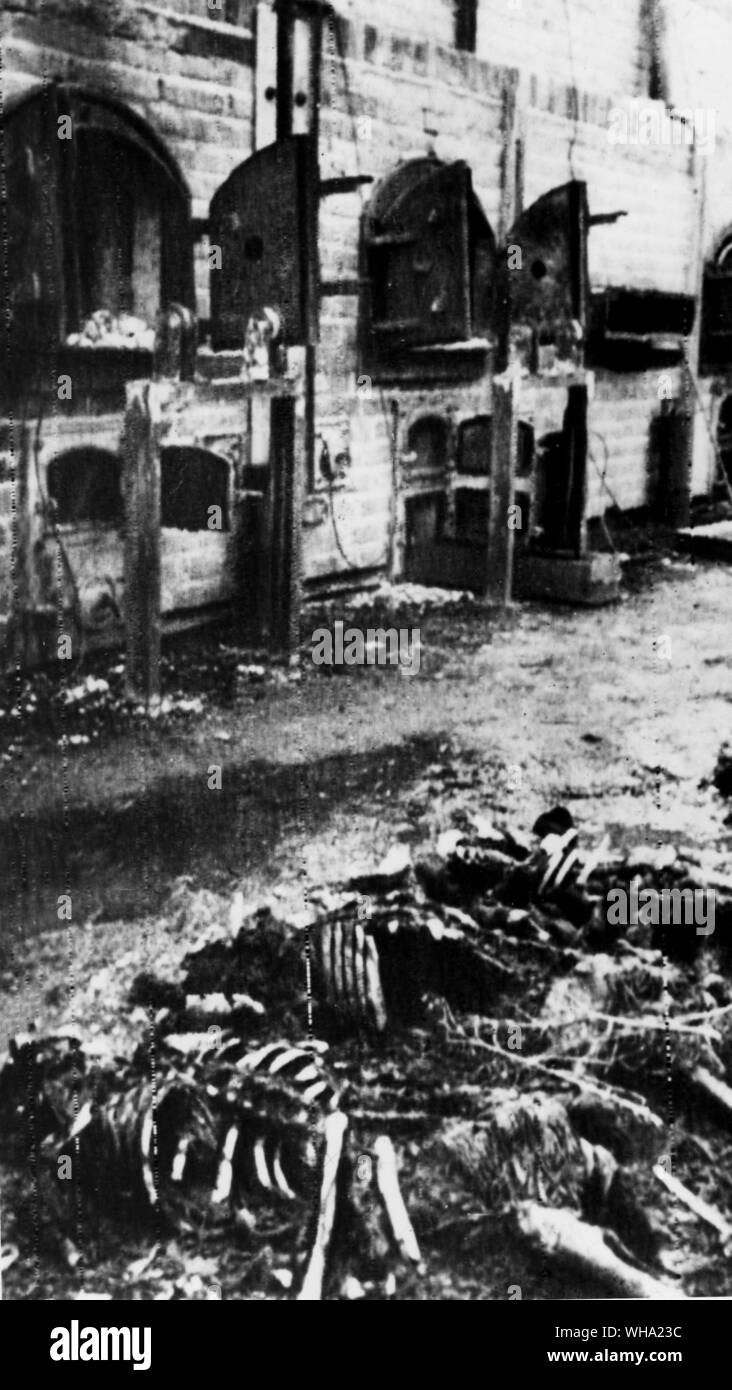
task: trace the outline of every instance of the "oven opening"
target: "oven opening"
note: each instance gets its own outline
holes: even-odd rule
[[[169,446],[161,452],[161,524],[163,528],[190,531],[228,531],[230,527],[229,504],[229,482],[231,466],[227,460],[203,448],[188,446]]]
[[[149,375],[158,312],[173,304],[195,309],[194,254],[190,194],[176,163],[150,126],[122,103],[73,85],[50,83],[10,104],[4,124],[4,206],[8,207],[5,252],[9,302],[0,318],[0,358],[7,363],[5,399],[19,408],[32,395],[51,396],[51,381],[62,375],[74,389],[58,397],[68,415],[84,410],[89,400],[102,397],[112,410],[119,407],[123,380]]]
[[[76,275],[68,278],[76,288],[75,327],[67,338],[67,346],[153,349],[155,322],[161,304],[164,218],[160,176],[149,156],[130,141],[106,131],[86,130],[77,134],[71,191],[71,219],[75,231],[69,254],[76,259]]]
[[[100,527],[118,527],[122,525],[123,507],[121,485],[121,460],[117,455],[102,449],[91,447],[79,447],[67,451],[50,461],[47,472],[47,487],[49,498],[53,506],[55,521],[61,525],[94,525]]]

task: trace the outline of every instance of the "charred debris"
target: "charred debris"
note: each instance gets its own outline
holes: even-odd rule
[[[122,1220],[149,1234],[217,1233],[241,1247],[245,1296],[418,1297],[447,1242],[471,1253],[517,1243],[527,1261],[619,1296],[683,1298],[731,1243],[730,1201],[714,1196],[714,1162],[732,1125],[732,993],[727,972],[732,880],[718,858],[649,845],[615,856],[607,843],[582,851],[571,814],[560,806],[539,817],[531,835],[477,816],[418,859],[399,845],[373,873],[309,892],[307,912],[286,920],[235,900],[228,929],[209,928],[174,980],[139,974],[129,1001],[148,1020],[136,1048],[122,1058],[79,1028],[13,1038],[0,1075],[5,1161],[26,1171],[29,1146],[40,1225],[71,1250],[81,1214],[112,1232]],[[713,933],[645,913],[614,925],[607,901],[621,893],[692,895],[703,885],[717,894]],[[70,1163],[73,1181],[59,1182],[62,1163]]]

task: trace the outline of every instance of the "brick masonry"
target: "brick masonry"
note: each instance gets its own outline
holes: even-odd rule
[[[664,0],[669,99],[679,106],[715,107],[716,148],[706,159],[686,149],[611,146],[607,125],[612,107],[647,93],[648,55],[642,39],[641,0],[479,0],[476,54],[460,53],[453,46],[455,0],[336,0],[339,38],[328,24],[324,35],[320,145],[322,175],[365,174],[378,181],[400,161],[432,150],[443,159],[467,158],[486,216],[501,239],[515,215],[515,184],[504,158],[507,111],[515,106],[510,139],[521,138],[524,154],[524,205],[572,176],[587,179],[591,212],[629,211],[628,218],[590,233],[590,272],[594,288],[618,285],[697,293],[700,261],[732,225],[732,92],[728,79],[732,16],[727,0]],[[49,75],[79,82],[125,101],[162,136],[189,181],[195,217],[205,218],[213,192],[254,148],[256,29],[254,0],[224,0],[222,9],[210,10],[205,0],[170,0],[169,5],[118,0],[6,0],[0,18],[4,100]],[[316,385],[316,458],[324,440],[333,454],[347,447],[351,463],[342,485],[331,491],[317,473],[314,488],[321,501],[307,507],[304,534],[306,577],[327,576],[351,565],[364,570],[391,565],[402,480],[396,458],[404,448],[409,425],[420,412],[444,414],[451,423],[490,410],[490,379],[469,371],[438,387],[360,385],[357,296],[339,295],[322,299]],[[611,494],[623,508],[642,505],[647,496],[649,427],[659,408],[657,374],[598,374],[589,425],[609,446],[603,483],[590,466],[589,514],[602,513]],[[321,277],[325,282],[357,277],[360,221],[369,188],[322,200],[320,220]],[[714,468],[703,420],[697,420],[692,477],[695,492],[708,490]],[[200,246],[196,278],[199,314],[208,315],[206,247]],[[8,588],[7,524],[0,530],[0,595]],[[712,412],[719,395],[704,387]]]

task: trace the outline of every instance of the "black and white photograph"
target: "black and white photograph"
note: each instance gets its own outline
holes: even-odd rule
[[[43,1364],[125,1361],[131,1370],[155,1369],[155,1320],[109,1302],[474,1302],[553,1305],[536,1362],[682,1362],[687,1306],[732,1296],[732,0],[0,0],[0,1278],[3,1303],[99,1302],[99,1310],[58,1310]]]

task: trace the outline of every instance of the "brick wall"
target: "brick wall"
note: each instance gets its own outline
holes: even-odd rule
[[[514,71],[446,47],[452,31],[451,5],[435,5],[425,22],[404,27],[418,34],[378,27],[379,5],[342,7],[352,15],[368,12],[368,23],[355,19],[342,29],[345,61],[327,34],[321,119],[322,174],[326,178],[344,174],[366,174],[378,182],[401,161],[433,151],[443,160],[457,160],[478,149],[481,157],[471,161],[475,189],[495,230],[499,225],[502,95],[517,79]],[[387,565],[394,517],[392,407],[398,409],[399,447],[415,411],[453,417],[490,408],[489,382],[478,389],[465,383],[421,392],[403,387],[358,387],[358,298],[340,295],[323,299],[317,387],[317,426],[333,454],[344,437],[350,450],[351,466],[344,486],[333,492],[322,482],[317,484],[324,500],[305,533],[306,571],[311,578],[345,568],[344,553],[358,569]],[[321,272],[324,281],[357,277],[361,215],[370,195],[368,189],[323,200],[320,229]],[[406,6],[399,10],[399,24],[404,23]]]
[[[732,49],[732,14],[726,0],[665,0],[666,26],[668,37],[668,65],[672,100],[680,106],[715,107],[721,132],[729,136],[732,132],[732,93],[729,82],[729,56]]]
[[[700,181],[690,150],[677,147],[612,146],[608,139],[609,113],[624,94],[640,95],[640,24],[636,0],[605,7],[575,0],[569,5],[573,34],[571,62],[562,5],[524,0],[516,12],[505,2],[481,4],[476,56],[445,49],[442,35],[450,29],[451,5],[436,5],[415,38],[380,25],[380,6],[354,3],[344,7],[353,20],[345,30],[348,82],[338,55],[333,53],[325,76],[321,142],[325,175],[365,172],[378,180],[400,160],[434,150],[442,159],[468,158],[483,207],[499,237],[509,230],[501,225],[502,94],[509,85],[518,91],[516,131],[525,144],[524,205],[573,176],[587,180],[591,212],[628,211],[628,216],[612,226],[593,228],[590,239],[590,277],[594,288],[619,285],[695,294],[697,273],[693,250],[698,236]],[[391,468],[390,405],[395,399],[402,414],[411,408],[407,391],[393,388],[363,398],[357,391],[356,298],[324,301],[317,406],[322,428],[337,437],[346,418],[353,463],[347,483],[333,498],[340,537],[348,558],[363,566],[387,561]],[[590,423],[609,441],[610,461],[604,480],[590,467],[589,511],[596,515],[610,505],[610,491],[624,508],[642,505],[647,500],[649,428],[659,408],[658,373],[616,376],[599,375]],[[321,252],[325,279],[357,274],[358,223],[367,193],[327,200],[321,216]],[[325,573],[344,564],[336,545],[328,508],[321,523],[309,528],[306,543],[310,574]],[[427,394],[424,409],[453,415],[469,397],[469,387],[442,387]],[[695,468],[695,483],[708,475],[708,460],[701,457]],[[573,77],[580,83],[576,104],[571,88]]]
[[[636,92],[641,76],[639,0],[617,0],[611,5],[598,5],[595,0],[478,0],[476,55],[486,61],[540,74],[544,83],[584,85],[591,74],[590,90],[609,95]],[[415,36],[430,43],[452,48],[455,34],[455,0],[401,0],[397,7],[388,0],[340,0],[335,9],[347,19],[370,23],[377,31]]]
[[[595,396],[590,409],[590,432],[587,477],[588,493],[587,508],[589,516],[597,516],[616,505],[623,510],[641,507],[649,501],[649,471],[650,423],[660,412],[658,388],[659,372],[637,373],[630,378],[602,372],[597,375]],[[671,375],[675,383],[677,375],[674,371]]]
[[[602,94],[634,93],[638,89],[640,57],[639,49],[640,25],[638,0],[614,0],[613,4],[599,5],[593,0],[513,0],[479,0],[477,52],[480,56],[511,65],[530,73],[540,73],[543,84],[556,86],[570,84]]]
[[[321,128],[322,175],[364,174],[378,180],[402,160],[432,151],[445,160],[464,158],[470,162],[476,190],[496,234],[503,237],[513,216],[513,181],[502,185],[508,92],[516,94],[516,115],[510,134],[524,142],[524,204],[574,175],[588,181],[591,212],[629,211],[627,219],[591,231],[590,267],[593,284],[694,292],[700,199],[705,181],[707,243],[732,221],[732,149],[720,117],[719,144],[703,170],[688,150],[609,145],[607,124],[613,104],[647,92],[647,57],[642,48],[639,0],[479,0],[476,54],[454,50],[454,0],[337,0],[340,40],[325,26]],[[164,138],[190,184],[195,217],[205,218],[213,192],[253,148],[255,38],[253,0],[224,0],[224,11],[210,12],[204,0],[171,0],[167,6],[121,0],[6,0],[1,19],[5,98],[47,74],[85,83],[128,102]],[[311,577],[346,568],[346,560],[363,569],[387,565],[394,517],[392,423],[397,418],[402,432],[415,409],[442,411],[452,417],[485,408],[491,381],[458,380],[429,389],[358,387],[358,298],[343,294],[323,299],[316,390],[316,461],[324,440],[332,454],[347,447],[352,461],[344,483],[331,492],[321,479],[305,516],[306,573]],[[680,104],[718,100],[726,122],[732,107],[727,72],[732,24],[726,0],[665,0],[668,30],[677,40],[668,60],[672,99]],[[591,423],[613,444],[608,483],[624,507],[644,501],[649,423],[659,406],[655,379],[605,374],[598,382]],[[370,191],[324,198],[320,218],[321,274],[325,281],[357,278],[360,216]],[[197,273],[199,314],[209,310],[204,247],[200,248]],[[702,443],[694,464],[696,484],[709,473]],[[590,487],[591,509],[603,510],[603,488]]]
[[[236,24],[214,19],[203,0],[171,0],[169,7],[123,0],[100,4],[87,0],[9,0],[0,13],[0,32],[3,50],[3,93],[5,101],[45,78],[57,78],[86,85],[124,102],[148,121],[166,143],[182,169],[192,195],[194,217],[206,218],[212,193],[252,150],[254,45],[250,24],[252,4],[224,0],[228,13],[239,18]],[[198,255],[197,280],[200,312],[208,313],[208,279],[204,247]]]

